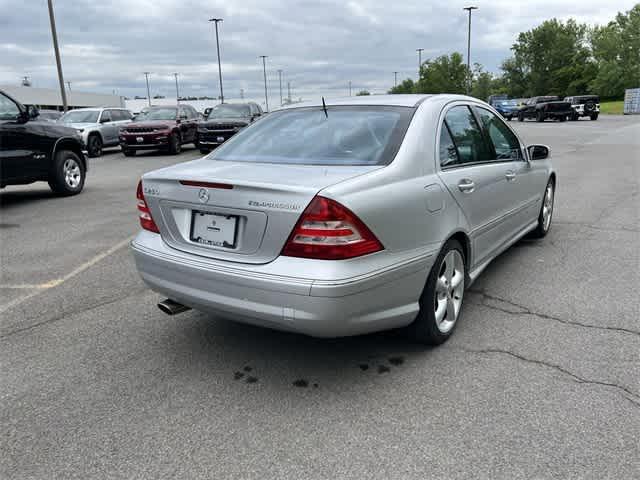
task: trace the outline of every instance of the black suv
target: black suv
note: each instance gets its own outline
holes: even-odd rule
[[[200,122],[198,126],[196,146],[199,148],[201,153],[207,153],[228,139],[240,130],[259,118],[264,113],[258,104],[252,102],[247,103],[229,104],[220,104],[210,110],[205,120]]]
[[[524,105],[518,110],[517,115],[519,121],[523,121],[527,118],[533,118],[538,122],[542,122],[549,118],[564,122],[573,112],[570,103],[563,101],[558,96],[540,96],[533,97],[526,101]]]
[[[74,129],[46,121],[37,121],[38,110],[31,106],[27,108],[5,93],[0,90],[0,188],[10,185],[27,184],[38,181],[47,181],[54,192],[61,195],[74,195],[81,192],[84,185],[87,168],[87,163],[82,140]]]

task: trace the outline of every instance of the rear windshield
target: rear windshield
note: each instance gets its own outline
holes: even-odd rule
[[[208,158],[216,160],[244,162],[316,165],[384,165],[392,161],[401,143],[414,111],[408,107],[370,106],[329,106],[325,115],[323,107],[299,108],[274,112],[242,131],[213,152]]]

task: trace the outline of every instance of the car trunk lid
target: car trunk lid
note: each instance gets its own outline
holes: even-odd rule
[[[202,159],[156,171],[143,177],[143,186],[149,207],[165,242],[174,248],[210,258],[247,263],[268,263],[279,255],[289,235],[303,211],[318,192],[329,186],[380,168],[382,166],[326,166],[265,164],[217,161],[209,159]]]

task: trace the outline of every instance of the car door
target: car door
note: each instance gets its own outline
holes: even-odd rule
[[[457,203],[467,221],[474,254],[473,259],[474,266],[486,260],[497,251],[507,235],[507,229],[503,222],[510,209],[508,198],[510,187],[507,177],[510,167],[510,162],[496,161],[493,150],[469,104],[458,104],[447,107],[445,111],[439,127],[439,176]]]
[[[103,138],[104,144],[113,144],[117,142],[118,128],[116,124],[112,119],[111,110],[103,110],[99,120],[101,133]]]
[[[23,119],[23,113],[18,104],[0,92],[0,181],[4,182],[11,180],[36,178],[43,173],[47,158],[47,154],[39,150],[38,127]]]
[[[526,149],[517,136],[504,121],[488,109],[476,105],[474,109],[489,140],[494,153],[496,162],[503,162],[508,169],[505,174],[508,188],[505,200],[510,203],[509,213],[504,219],[506,236],[502,241],[507,242],[515,235],[534,221],[538,212],[538,201],[541,192],[538,192],[539,177],[540,172],[532,167],[526,156]]]

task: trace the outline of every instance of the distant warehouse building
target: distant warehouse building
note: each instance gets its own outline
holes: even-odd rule
[[[53,89],[37,88],[25,86],[0,86],[0,90],[4,91],[24,105],[34,105],[41,109],[62,110],[63,108],[60,89]],[[67,91],[67,102],[70,109],[90,107],[125,107],[124,98],[120,96],[104,94]]]

